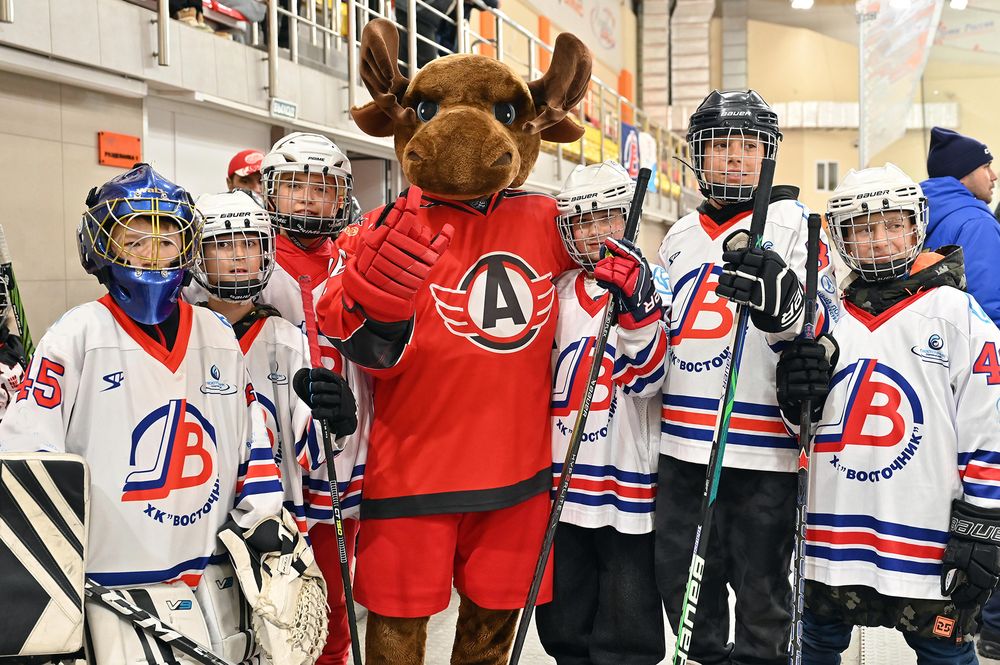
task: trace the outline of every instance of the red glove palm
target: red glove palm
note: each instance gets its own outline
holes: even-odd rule
[[[419,187],[411,186],[406,197],[398,197],[382,225],[362,230],[358,252],[348,263],[343,278],[345,301],[350,310],[359,304],[369,318],[383,322],[405,321],[413,316],[415,296],[428,277],[431,269],[449,245],[454,228],[446,224],[438,235],[432,237],[430,229],[417,220],[422,192]]]

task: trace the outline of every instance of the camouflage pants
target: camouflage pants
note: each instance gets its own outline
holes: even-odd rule
[[[915,599],[890,597],[881,594],[871,587],[857,586],[832,587],[818,582],[806,581],[805,603],[810,612],[817,617],[837,620],[849,626],[865,626],[893,628],[908,636],[946,640],[959,644],[970,641],[975,630],[977,610],[958,610],[950,600]]]
[[[797,481],[795,474],[726,468],[722,473],[713,521],[708,548],[689,657],[702,665],[787,665],[790,628],[791,588],[789,577],[794,531]],[[655,558],[657,583],[671,626],[677,632],[703,495],[706,467],[660,455],[655,524]],[[727,584],[736,592],[735,644],[728,645],[730,617]]]

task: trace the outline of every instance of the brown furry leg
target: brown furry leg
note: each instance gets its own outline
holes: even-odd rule
[[[463,595],[461,600],[451,661],[451,665],[505,665],[511,648],[516,629],[519,610],[492,610],[481,608]]]
[[[428,617],[414,618],[406,618],[388,617],[369,612],[366,624],[365,661],[368,665],[423,665],[425,657]]]

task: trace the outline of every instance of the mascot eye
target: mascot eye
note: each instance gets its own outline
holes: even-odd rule
[[[416,112],[418,117],[421,122],[428,122],[438,113],[438,103],[433,101],[426,100],[418,103],[416,107]]]
[[[494,105],[493,110],[496,119],[503,124],[508,126],[512,124],[516,117],[516,112],[514,106],[508,102],[499,102]]]

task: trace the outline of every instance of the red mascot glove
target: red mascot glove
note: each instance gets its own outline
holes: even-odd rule
[[[646,260],[636,246],[629,241],[607,238],[604,243],[608,251],[605,257],[595,265],[594,276],[598,284],[609,291],[616,300],[619,313],[619,325],[628,329],[637,329],[653,323],[661,317],[661,302],[653,284],[651,270]]]
[[[358,251],[347,264],[343,280],[346,306],[350,309],[360,306],[368,318],[385,323],[409,320],[413,316],[415,296],[428,277],[431,269],[449,245],[454,229],[446,224],[438,235],[432,237],[430,229],[417,221],[422,192],[419,187],[411,186],[405,198],[399,196],[382,225],[362,231]]]

